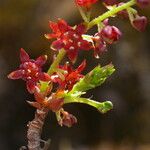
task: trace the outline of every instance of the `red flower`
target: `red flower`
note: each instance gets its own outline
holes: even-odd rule
[[[54,82],[59,84],[59,89],[66,90],[71,90],[75,83],[79,81],[83,76],[84,75],[80,74],[83,69],[84,69],[86,65],[86,61],[84,60],[78,68],[74,70],[72,68],[69,64],[64,64],[66,65],[59,67],[64,71],[64,75],[62,75],[58,73],[55,74],[51,76],[51,80]]]
[[[83,7],[88,7],[86,8],[92,7],[90,6],[98,1],[99,0],[75,0],[76,4]]]
[[[137,15],[134,19],[133,21],[132,19],[132,25],[136,30],[141,31],[141,32],[145,30],[147,23],[148,22],[146,17],[144,16],[139,16]]]
[[[63,48],[65,49],[70,60],[74,63],[76,60],[78,53],[79,50],[89,50],[91,48],[91,44],[88,41],[84,40],[83,41],[82,34],[84,34],[86,32],[86,28],[83,24],[77,25],[79,26],[73,27],[69,26],[64,20],[60,19],[59,19],[57,23],[51,22],[50,23],[50,28],[52,29],[53,33],[51,34],[47,34],[44,36],[48,39],[56,38],[57,40],[52,43],[52,49],[57,50],[61,50],[59,49]]]
[[[36,86],[37,88],[37,83],[39,80],[44,81],[50,81],[50,76],[46,73],[42,72],[42,68],[41,67],[45,64],[47,57],[46,55],[38,57],[36,60],[30,59],[29,55],[25,52],[25,50],[21,48],[20,51],[20,56],[21,64],[18,70],[11,72],[8,76],[9,79],[24,79],[22,80],[26,81],[27,89],[30,93],[34,93]]]
[[[108,25],[106,26],[101,30],[100,34],[104,41],[108,43],[109,44],[111,44],[116,41],[120,39],[121,35],[121,32],[117,27]]]

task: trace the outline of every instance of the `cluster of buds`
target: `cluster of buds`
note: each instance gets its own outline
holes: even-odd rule
[[[42,72],[42,67],[46,62],[48,56],[40,56],[35,60],[31,59],[25,50],[23,49],[20,50],[20,56],[21,64],[17,70],[12,72],[8,76],[9,79],[23,79],[26,83],[27,89],[29,93],[34,94],[35,100],[34,102],[28,101],[28,103],[38,109],[47,108],[55,113],[59,124],[62,126],[64,125],[70,127],[78,121],[74,116],[63,109],[64,104],[77,102],[80,103],[84,103],[92,106],[99,110],[100,112],[104,113],[112,108],[112,103],[108,101],[102,103],[86,98],[82,98],[81,96],[86,93],[87,90],[94,88],[101,85],[115,70],[112,64],[108,65],[104,67],[98,66],[91,71],[85,75],[81,73],[86,66],[86,59],[74,70],[72,65],[76,62],[78,57],[78,53],[82,50],[87,51],[93,50],[95,58],[99,58],[100,55],[107,50],[107,46],[115,43],[119,40],[122,34],[120,30],[115,26],[109,24],[109,19],[116,16],[121,15],[129,19],[133,27],[139,31],[144,31],[147,24],[147,18],[144,16],[140,16],[137,11],[132,6],[136,4],[141,8],[147,6],[150,2],[149,0],[132,0],[126,3],[122,2],[121,3],[116,0],[103,0],[102,2],[109,11],[90,21],[90,13],[92,6],[99,0],[75,0],[76,5],[83,18],[83,22],[79,24],[74,26],[70,26],[65,20],[59,18],[57,22],[49,21],[49,26],[53,33],[45,34],[45,37],[49,40],[55,39],[50,45],[51,49],[58,53],[57,57],[54,60],[47,72]],[[89,35],[87,31],[95,25],[97,26],[97,32],[93,35]],[[63,65],[59,64],[65,55],[67,55],[68,61]]]
[[[140,16],[138,13],[138,11],[131,7],[128,7],[128,8],[118,12],[118,14],[124,17],[125,18],[129,18],[130,21],[132,26],[137,30],[143,32],[145,29],[147,25],[147,21],[148,22],[146,17],[144,16]],[[113,0],[106,0],[104,1],[106,8],[110,9],[114,9],[113,8],[121,6],[125,4],[124,2],[118,2],[115,0],[111,1]],[[135,2],[137,5],[138,6],[141,8],[143,8],[149,6],[150,2],[150,0],[135,0]]]
[[[117,27],[109,25],[108,23],[108,19],[107,21],[106,19],[102,25],[102,27],[99,32],[95,34],[92,38],[93,41],[94,55],[96,58],[99,58],[99,54],[100,55],[107,50],[106,47],[107,44],[112,44],[118,41],[120,38],[122,34],[121,32]]]

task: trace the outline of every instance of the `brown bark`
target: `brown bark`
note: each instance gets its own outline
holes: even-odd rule
[[[28,150],[47,150],[50,143],[49,139],[48,141],[45,141],[41,140],[41,135],[44,122],[46,117],[48,113],[48,109],[44,108],[41,109],[37,109],[35,113],[35,117],[32,121],[28,123],[28,129],[27,133],[28,143]],[[41,145],[41,142],[44,142],[44,146],[42,149]]]

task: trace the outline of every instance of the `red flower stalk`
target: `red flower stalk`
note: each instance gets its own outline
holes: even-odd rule
[[[120,38],[122,34],[121,33],[121,32],[117,27],[108,25],[106,26],[101,30],[100,34],[103,40],[107,42],[108,44],[112,44],[114,42],[118,41]]]
[[[84,40],[83,41],[82,34],[84,34],[86,31],[86,27],[82,24],[79,25],[75,27],[74,28],[68,25],[64,20],[60,19],[59,19],[57,23],[51,22],[50,23],[50,28],[52,29],[53,33],[49,34],[45,34],[45,37],[48,39],[56,38],[57,40],[52,43],[52,49],[57,50],[59,50],[63,48],[65,49],[70,60],[74,63],[76,60],[78,53],[79,50],[90,50],[91,46],[91,45],[88,41]]]
[[[134,19],[133,21],[132,19],[132,26],[137,30],[141,32],[145,30],[147,23],[148,22],[146,17],[144,16],[139,16],[137,15]]]
[[[45,63],[47,59],[47,57],[46,55],[38,57],[36,60],[30,59],[29,55],[27,54],[25,50],[21,48],[20,51],[20,55],[21,65],[20,65],[18,70],[11,72],[8,76],[9,79],[24,79],[22,80],[26,81],[27,90],[31,93],[35,93],[34,92],[37,86],[37,82],[41,80],[42,81],[50,81],[50,76],[46,73],[42,72],[42,68],[41,68]]]
[[[54,82],[59,84],[59,89],[64,90],[68,90],[70,91],[74,85],[76,83],[84,76],[81,73],[83,69],[84,69],[86,65],[86,61],[84,60],[77,69],[73,70],[71,66],[70,65],[66,63],[64,66],[60,66],[60,70],[61,68],[64,72],[63,78],[61,77],[59,73],[55,73],[55,74],[51,76],[51,80]]]
[[[93,5],[92,4],[96,3],[98,0],[75,0],[76,4],[79,6],[89,8]]]

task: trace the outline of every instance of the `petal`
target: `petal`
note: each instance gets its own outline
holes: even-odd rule
[[[66,21],[62,19],[58,19],[58,27],[61,33],[63,32],[63,33],[71,29],[71,28],[67,23]]]
[[[68,73],[68,74],[72,72],[73,70],[72,66],[67,62],[66,63],[64,66],[64,71],[65,69]]]
[[[51,76],[50,78],[49,74],[45,73],[41,72],[43,73],[39,73],[39,80],[44,81],[50,81],[51,80]]]
[[[62,40],[57,40],[53,42],[52,41],[51,48],[54,50],[58,50],[62,48],[63,48],[64,44]]]
[[[44,98],[43,94],[36,90],[35,89],[34,96],[34,97],[36,101],[37,102],[41,104],[43,103],[44,99]]]
[[[29,93],[33,94],[35,91],[36,87],[36,83],[34,81],[30,80],[26,82],[27,89]]]
[[[75,28],[77,29],[75,29],[77,33],[81,35],[82,34],[86,32],[86,27],[84,26],[86,25],[80,24]]]
[[[56,112],[57,111],[62,107],[64,103],[64,99],[51,99],[49,102],[47,107],[53,111]]]
[[[43,55],[43,56],[38,57],[35,62],[39,67],[43,66],[46,62],[47,58],[47,55]]]
[[[80,73],[82,71],[83,71],[86,66],[86,60],[84,60],[76,70],[76,71]]]
[[[67,50],[67,53],[68,57],[72,63],[75,63],[78,55],[78,50]]]
[[[20,51],[20,59],[22,63],[30,60],[30,57],[29,56],[23,48],[21,48]]]
[[[53,33],[51,34],[47,34],[43,35],[46,36],[44,37],[48,39],[57,38],[58,36],[58,35]]]
[[[91,45],[88,41],[84,40],[81,40],[80,43],[81,43],[79,48],[83,50],[90,50],[91,49]]]
[[[57,32],[58,31],[58,27],[57,23],[50,21],[49,22],[49,27],[51,28],[53,32]]]
[[[22,78],[23,76],[23,70],[17,70],[12,72],[7,76],[9,79],[13,79],[13,80]]]

